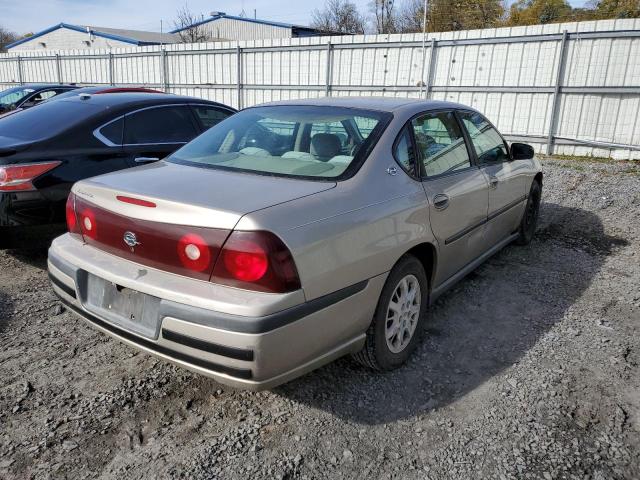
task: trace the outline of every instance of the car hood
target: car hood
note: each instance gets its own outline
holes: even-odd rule
[[[163,161],[153,164],[112,173],[79,182],[73,188],[74,193],[97,206],[132,218],[181,225],[227,229],[233,229],[241,217],[245,214],[334,188],[336,182],[320,182],[188,166]],[[127,196],[152,202],[157,206],[151,208],[122,202],[117,196]]]

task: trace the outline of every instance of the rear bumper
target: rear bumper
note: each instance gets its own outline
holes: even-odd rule
[[[49,245],[53,239],[65,231],[64,203],[48,201],[39,190],[23,192],[0,192],[0,248],[18,248],[45,247]]]
[[[301,375],[348,353],[358,351],[364,345],[365,333],[373,315],[386,275],[381,275],[310,301],[305,301],[302,291],[281,295],[248,292],[181,277],[150,269],[102,252],[83,244],[68,234],[55,240],[49,252],[49,272],[54,290],[69,308],[96,328],[132,346],[234,387],[255,390],[270,388]],[[85,277],[90,274],[159,298],[157,334],[152,338],[121,327],[86,305]],[[162,291],[167,281],[173,282],[172,295]],[[112,265],[109,269],[102,268],[101,261]]]

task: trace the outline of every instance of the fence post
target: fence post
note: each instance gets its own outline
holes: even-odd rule
[[[109,76],[109,81],[110,85],[114,86],[114,70],[113,55],[111,51],[110,50],[108,56]]]
[[[437,55],[436,56],[437,48],[437,40],[434,38],[432,38],[430,49],[430,60],[428,68],[427,77],[427,81],[425,93],[425,98],[430,100],[433,84],[433,80],[435,72],[436,67]]]
[[[330,41],[327,44],[327,49],[326,72],[326,88],[325,90],[326,96],[331,96],[332,76],[333,54],[333,46]]]
[[[56,59],[56,66],[58,83],[61,84],[63,83],[62,78],[61,63],[60,56],[57,52],[55,55]]]
[[[161,61],[162,73],[163,87],[165,92],[168,93],[169,87],[168,69],[167,52],[164,48],[161,51]]]
[[[236,55],[237,59],[237,96],[238,110],[242,109],[243,104],[242,97],[242,90],[243,86],[242,79],[242,51],[241,46],[237,45]]]
[[[553,153],[555,130],[556,132],[559,110],[559,103],[563,78],[566,64],[566,56],[568,35],[568,31],[564,30],[561,42],[559,58],[557,68],[557,75],[554,90],[552,104],[552,109],[550,117],[547,145],[547,155],[552,155]]]
[[[24,83],[23,79],[22,62],[22,58],[19,54],[17,58],[18,79],[20,85],[23,85]]]

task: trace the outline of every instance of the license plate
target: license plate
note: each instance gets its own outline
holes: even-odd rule
[[[160,299],[89,274],[87,278],[87,287],[85,308],[91,312],[113,324],[125,329],[149,338],[157,338],[160,322],[158,313],[159,309]]]

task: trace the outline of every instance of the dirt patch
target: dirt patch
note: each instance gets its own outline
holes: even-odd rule
[[[378,375],[345,358],[270,392],[239,392],[172,366],[109,339],[61,308],[47,282],[45,252],[0,252],[0,479],[104,477],[108,479],[169,478],[452,478],[636,479],[640,477],[640,225],[640,178],[637,165],[546,160],[540,230],[529,247],[508,246],[437,302],[430,314],[423,342],[408,365],[394,372]]]

